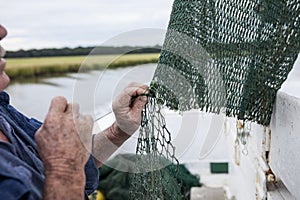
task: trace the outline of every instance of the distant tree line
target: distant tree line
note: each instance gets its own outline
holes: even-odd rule
[[[140,53],[138,54],[145,53],[160,53],[161,49],[161,46],[158,45],[151,47],[145,47],[139,46],[135,47],[131,46],[113,47],[108,46],[90,47],[63,48],[57,49],[59,48],[37,49],[25,50],[11,51],[7,51],[5,57],[8,58],[14,58],[35,57],[43,57],[64,56],[86,55],[87,55],[91,53],[94,55],[115,54],[127,54]]]

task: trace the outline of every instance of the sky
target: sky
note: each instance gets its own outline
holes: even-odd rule
[[[35,0],[9,0],[1,4],[0,13],[0,23],[8,29],[8,36],[0,44],[7,50],[53,48],[108,45],[110,46],[135,45],[140,46],[162,44],[172,8],[173,0],[129,0],[125,1],[119,0],[53,0],[49,1]],[[299,73],[294,72],[290,74],[298,74],[293,78],[299,80],[300,72],[300,55],[294,67]],[[294,86],[300,88],[298,83]]]
[[[128,45],[124,38],[115,42],[114,38],[127,34],[126,37],[131,37],[130,45],[151,45],[162,44],[164,33],[167,27],[172,6],[173,0],[129,0],[125,1],[119,0],[53,0],[49,1],[33,0],[10,0],[1,4],[0,15],[0,23],[8,29],[8,36],[0,43],[8,50],[31,49],[71,47],[83,46],[114,45]]]

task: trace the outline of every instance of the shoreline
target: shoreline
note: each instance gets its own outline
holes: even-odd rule
[[[130,54],[118,56],[119,55],[107,55],[83,56],[68,56],[52,57],[30,58],[7,58],[7,65],[5,70],[8,75],[12,81],[17,81],[21,80],[32,79],[55,76],[63,75],[68,73],[81,72],[85,72],[93,70],[99,70],[108,68],[113,69],[126,67],[139,65],[141,64],[156,63],[158,62],[159,54],[155,53],[150,53],[148,54]]]

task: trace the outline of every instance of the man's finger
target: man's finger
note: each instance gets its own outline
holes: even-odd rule
[[[91,149],[91,138],[93,127],[93,119],[91,115],[80,115],[80,117],[78,119],[78,127],[77,127],[79,134],[80,139],[86,148],[89,150]]]
[[[64,97],[60,96],[58,96],[53,98],[50,105],[49,112],[60,112],[62,113],[66,111],[67,107],[68,103],[67,105],[67,101]]]
[[[148,88],[148,86],[144,84],[132,82],[132,83],[129,84],[125,89],[125,90],[127,93],[129,95],[133,97],[133,96],[137,96],[146,92]]]
[[[132,111],[135,113],[140,113],[143,109],[147,102],[147,97],[145,96],[141,96],[137,98],[133,103],[132,107]]]
[[[142,88],[138,87],[127,87],[118,97],[116,103],[120,104],[119,105],[119,106],[126,107],[131,106],[133,100],[141,94],[145,93],[146,90]]]
[[[93,118],[91,115],[83,115],[84,120],[86,124],[88,127],[88,132],[91,133],[92,133],[93,125],[94,125]]]
[[[79,116],[79,104],[78,103],[74,103],[72,104],[68,104],[67,107],[66,111],[64,112],[72,114],[77,117]]]
[[[142,85],[141,83],[133,82],[130,83],[126,86],[129,87],[138,87]]]
[[[0,40],[4,38],[7,34],[7,30],[0,24]]]
[[[131,101],[133,97],[135,98],[142,94],[146,93],[148,88],[148,86],[146,85],[141,84],[138,84],[134,85],[130,85],[126,88],[125,89],[124,91],[125,95],[123,95],[124,98],[122,103],[125,103],[125,101],[127,102],[131,102]]]

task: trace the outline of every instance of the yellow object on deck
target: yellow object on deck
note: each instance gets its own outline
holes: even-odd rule
[[[90,195],[89,195],[88,199],[89,197],[89,200],[105,200],[105,196],[104,195],[101,191],[97,190],[94,192]]]

